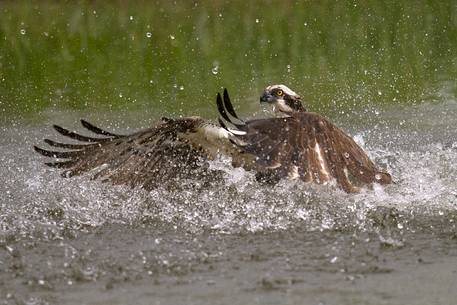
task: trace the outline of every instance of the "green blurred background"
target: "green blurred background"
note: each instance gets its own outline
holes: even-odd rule
[[[2,115],[34,113],[48,109],[107,110],[127,110],[152,109],[158,113],[193,114],[214,113],[214,94],[223,87],[228,87],[237,104],[243,106],[256,103],[261,90],[268,84],[283,82],[302,95],[315,111],[341,111],[374,105],[415,103],[423,101],[433,101],[456,96],[457,56],[457,1],[251,1],[235,1],[35,1],[0,1],[0,110]]]

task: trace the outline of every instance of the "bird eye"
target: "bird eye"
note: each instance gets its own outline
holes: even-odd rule
[[[284,94],[282,90],[278,90],[276,93],[277,96],[283,96],[283,94]]]

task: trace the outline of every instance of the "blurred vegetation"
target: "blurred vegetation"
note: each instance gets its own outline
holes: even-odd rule
[[[114,109],[136,110],[145,108],[160,112],[190,113],[213,112],[214,93],[227,86],[240,107],[256,103],[261,90],[268,84],[285,83],[309,101],[311,109],[321,111],[342,110],[389,103],[410,103],[438,99],[445,88],[455,96],[457,69],[457,4],[456,0],[430,1],[245,1],[143,1],[0,1],[0,110],[4,113],[32,113],[50,108],[99,110]]]

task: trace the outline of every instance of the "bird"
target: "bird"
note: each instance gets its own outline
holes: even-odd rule
[[[59,149],[44,149],[34,145],[35,152],[55,160],[44,163],[51,167],[61,169],[63,177],[71,177],[87,173],[91,173],[91,179],[96,179],[116,185],[124,185],[151,190],[160,187],[172,187],[181,186],[183,181],[213,181],[222,179],[221,170],[210,167],[210,161],[221,155],[230,157],[232,167],[240,167],[256,173],[256,180],[262,183],[277,183],[280,179],[299,180],[309,183],[325,184],[334,180],[338,186],[348,193],[360,192],[358,185],[376,183],[387,184],[391,182],[390,174],[378,170],[366,154],[352,139],[328,120],[318,114],[306,111],[301,101],[300,96],[284,85],[272,85],[265,89],[260,99],[262,103],[274,104],[280,116],[262,119],[242,120],[237,116],[226,88],[222,95],[217,92],[216,103],[220,116],[217,124],[197,116],[174,118],[163,117],[160,121],[151,127],[126,135],[111,132],[100,128],[85,120],[81,120],[82,127],[91,132],[90,136],[66,129],[57,125],[53,125],[54,129],[64,137],[78,141],[78,143],[63,143],[48,139],[43,140],[48,146]]]
[[[362,185],[372,185],[373,183],[386,184],[392,183],[392,178],[389,173],[379,170],[360,146],[348,135],[329,120],[317,113],[307,111],[299,95],[285,85],[280,84],[268,86],[261,95],[260,102],[273,105],[279,117],[260,119],[243,122],[236,114],[229,100],[225,99],[226,112],[219,105],[219,112],[224,120],[219,120],[221,125],[231,134],[231,141],[242,153],[254,155],[256,164],[262,168],[270,171],[270,175],[275,176],[279,179],[286,178],[293,180],[299,179],[306,183],[326,184],[335,180],[337,185],[347,193],[359,193]],[[227,126],[226,121],[236,127],[231,131]],[[236,118],[238,123],[233,122]]]
[[[162,186],[166,187],[179,185],[183,179],[204,180],[211,180],[218,174],[217,170],[211,170],[208,161],[213,159],[219,154],[230,155],[235,153],[235,147],[228,141],[228,132],[222,128],[197,116],[180,118],[168,118],[164,117],[154,126],[127,135],[109,132],[94,125],[83,119],[80,121],[83,127],[93,134],[89,136],[69,130],[57,125],[53,125],[54,129],[60,134],[66,138],[78,141],[78,143],[63,143],[48,139],[43,140],[50,147],[59,149],[44,149],[34,145],[35,151],[44,156],[53,158],[53,162],[45,162],[47,166],[63,170],[61,177],[72,177],[91,172],[91,179],[110,183],[116,185],[126,185],[132,187],[140,187],[146,190],[151,190]]]

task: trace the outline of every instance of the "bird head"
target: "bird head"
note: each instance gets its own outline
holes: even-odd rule
[[[272,104],[280,111],[286,113],[297,112],[301,112],[306,111],[302,103],[300,96],[293,91],[285,85],[279,84],[281,85],[272,85],[267,87],[264,91],[260,98],[260,102]]]

